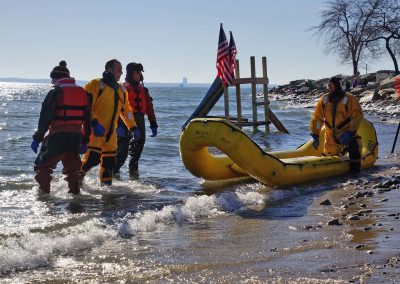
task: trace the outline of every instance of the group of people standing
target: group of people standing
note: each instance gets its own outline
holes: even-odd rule
[[[53,86],[47,95],[42,105],[37,131],[34,133],[31,148],[36,154],[41,143],[40,151],[35,161],[34,169],[36,173],[35,178],[39,185],[40,190],[45,193],[50,193],[50,185],[53,171],[61,160],[63,167],[63,172],[66,176],[70,193],[79,195],[81,184],[86,173],[95,166],[100,165],[100,182],[104,185],[112,185],[113,176],[119,176],[119,172],[129,153],[129,176],[134,179],[139,177],[138,164],[144,146],[146,134],[144,115],[148,116],[153,137],[157,135],[158,126],[155,115],[151,96],[143,84],[143,66],[139,63],[129,63],[126,67],[126,76],[124,85],[118,82],[123,73],[121,64],[116,58],[105,63],[105,69],[101,78],[93,79],[82,88],[76,84],[75,79],[71,77],[65,61],[61,61],[58,66],[54,67],[50,74]],[[79,154],[84,155],[81,161]]]
[[[53,86],[43,102],[37,130],[33,136],[32,149],[36,154],[40,143],[43,144],[35,161],[36,180],[42,192],[50,193],[51,176],[59,161],[63,163],[63,172],[66,176],[70,193],[79,195],[83,177],[92,168],[100,164],[100,182],[104,185],[111,185],[114,176],[119,176],[120,169],[129,155],[129,175],[133,180],[138,178],[138,163],[144,146],[146,134],[144,115],[148,116],[153,137],[157,135],[158,126],[154,112],[152,100],[147,88],[143,86],[143,66],[139,63],[129,63],[126,67],[126,76],[124,85],[118,82],[123,72],[121,63],[115,58],[106,63],[102,78],[93,79],[82,88],[75,83],[75,79],[71,77],[65,61],[61,61],[50,73]],[[320,98],[310,124],[310,129],[314,147],[318,149],[320,145],[320,132],[325,126],[324,144],[322,154],[327,156],[340,155],[349,152],[349,171],[354,174],[360,171],[361,161],[361,143],[357,131],[363,118],[363,113],[357,98],[342,90],[340,78],[334,77],[328,81],[328,93]],[[81,161],[79,154],[84,155]]]

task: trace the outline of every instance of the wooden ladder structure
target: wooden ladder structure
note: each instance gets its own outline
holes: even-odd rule
[[[229,103],[229,92],[228,87],[224,87],[224,100],[225,118],[241,128],[245,126],[253,126],[253,130],[254,132],[258,130],[258,126],[265,125],[265,130],[268,134],[270,130],[269,124],[272,122],[278,130],[285,133],[289,133],[287,129],[283,125],[269,107],[268,88],[269,80],[267,76],[267,62],[266,57],[262,57],[262,61],[263,77],[256,77],[255,56],[250,56],[251,74],[251,78],[240,78],[239,60],[236,60],[235,75],[235,79],[232,81],[236,88],[236,98],[237,116],[237,120],[233,120],[230,116]],[[251,84],[252,102],[252,121],[248,121],[247,119],[243,119],[242,114],[241,91],[241,84]],[[262,101],[257,101],[257,84],[263,84],[263,97]],[[264,115],[264,121],[258,121],[258,107],[263,105]]]

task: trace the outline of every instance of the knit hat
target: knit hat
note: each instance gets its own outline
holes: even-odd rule
[[[68,66],[67,65],[66,61],[63,60],[59,62],[59,65],[54,67],[50,74],[50,78],[53,79],[57,79],[66,77],[68,78],[70,77],[70,73],[66,66]]]

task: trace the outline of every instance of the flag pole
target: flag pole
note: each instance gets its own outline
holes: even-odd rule
[[[391,152],[392,154],[394,151],[398,136],[400,129],[400,120],[398,126],[394,141]]]

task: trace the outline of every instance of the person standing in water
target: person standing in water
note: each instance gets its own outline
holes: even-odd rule
[[[133,139],[140,140],[140,131],[136,124],[128,99],[128,95],[124,86],[118,82],[122,73],[122,65],[118,60],[112,59],[105,64],[105,70],[102,75],[102,78],[92,80],[86,84],[85,89],[93,95],[93,99],[91,123],[93,133],[91,134],[88,146],[88,151],[82,159],[82,170],[86,173],[92,168],[100,164],[100,180],[102,185],[111,185],[113,178],[113,170],[115,166],[115,162],[117,150],[117,121],[120,116],[126,126],[133,134]]]
[[[39,184],[40,190],[45,193],[50,193],[50,183],[52,179],[52,173],[60,160],[63,164],[63,172],[66,176],[66,181],[68,182],[69,192],[76,195],[80,193],[80,187],[79,182],[82,176],[81,167],[81,160],[79,155],[86,152],[90,134],[91,100],[91,95],[81,87],[75,84],[75,79],[71,77],[65,61],[61,61],[58,66],[54,67],[50,74],[52,81],[53,87],[47,95],[42,105],[37,131],[34,133],[31,145],[32,150],[36,153],[41,142],[42,146],[36,159],[34,169],[36,173],[35,179]],[[47,136],[44,135],[48,132]]]
[[[154,110],[152,99],[147,88],[143,84],[143,76],[142,72],[144,72],[142,63],[128,63],[126,67],[126,77],[124,85],[128,92],[128,99],[134,114],[135,120],[140,131],[140,140],[130,139],[131,135],[127,128],[124,125],[120,119],[117,131],[118,135],[118,144],[117,161],[113,171],[117,176],[129,153],[130,158],[129,163],[129,174],[130,178],[135,179],[139,178],[139,173],[138,169],[139,165],[139,161],[144,147],[146,138],[145,121],[144,117],[147,115],[150,124],[150,128],[152,132],[151,137],[157,136],[158,126]]]

